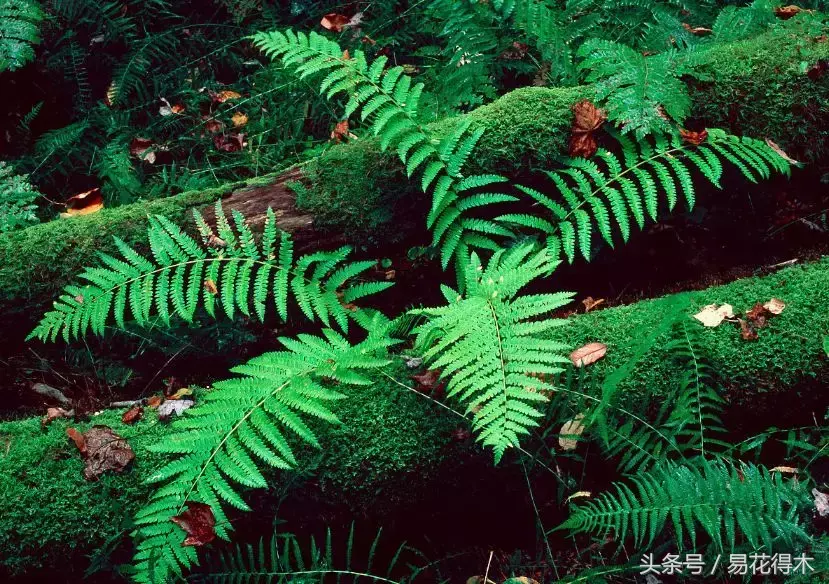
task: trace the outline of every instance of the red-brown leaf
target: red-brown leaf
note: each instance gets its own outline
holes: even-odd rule
[[[86,455],[86,446],[85,439],[82,433],[76,429],[71,427],[66,429],[66,433],[69,438],[71,438],[82,455]]]
[[[52,422],[53,420],[61,418],[68,418],[71,414],[70,412],[62,408],[58,407],[48,407],[46,415],[41,421],[41,425],[45,426]]]
[[[97,480],[103,472],[110,471],[121,472],[133,460],[135,455],[128,443],[114,432],[111,428],[104,426],[93,426],[82,435],[84,447],[81,451],[85,459],[84,477],[90,481]],[[73,439],[77,441],[75,436],[70,435]]]
[[[712,33],[712,29],[703,27],[693,27],[687,23],[682,23],[682,27],[687,31],[697,36],[705,36]]]
[[[158,395],[154,395],[147,399],[147,406],[154,409],[159,407],[163,402],[164,398]]]
[[[214,540],[216,536],[215,529],[215,517],[210,506],[202,503],[187,501],[187,510],[172,518],[170,520],[183,529],[187,535],[182,544],[185,546],[202,546],[207,544]]]
[[[739,321],[741,332],[741,337],[745,340],[755,340],[759,337],[753,325],[749,322],[743,319],[739,319]]]
[[[217,134],[213,136],[214,146],[219,150],[225,152],[235,152],[241,150],[246,144],[244,140],[244,134],[240,133],[230,133],[226,134]]]
[[[81,193],[69,198],[65,204],[67,210],[60,216],[67,216],[82,215],[94,213],[100,210],[104,207],[103,199],[100,188],[95,188],[88,191]]]
[[[350,25],[352,19],[344,15],[335,13],[329,13],[323,17],[320,23],[325,29],[340,33],[346,26]]]
[[[576,367],[581,367],[589,365],[599,360],[604,357],[607,351],[607,347],[604,343],[594,342],[583,346],[574,351],[570,355],[570,359]]]
[[[331,132],[330,139],[338,143],[342,142],[346,138],[349,136],[349,123],[347,119],[337,123],[333,131]]]
[[[574,116],[569,147],[569,156],[588,158],[595,154],[598,147],[595,133],[607,119],[606,113],[588,100],[583,100],[573,105],[572,109]]]
[[[787,20],[793,17],[799,13],[805,11],[804,9],[796,5],[788,5],[784,6],[775,8],[775,15],[779,18],[783,20]]]
[[[122,422],[125,424],[132,424],[140,420],[143,414],[143,407],[139,405],[135,405],[124,413],[122,417]]]
[[[706,141],[708,134],[707,130],[704,129],[698,132],[682,129],[680,129],[680,135],[683,142],[695,145],[699,145]]]

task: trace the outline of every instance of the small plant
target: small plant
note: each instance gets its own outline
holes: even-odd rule
[[[38,219],[36,213],[37,207],[33,202],[42,195],[29,183],[27,175],[15,175],[13,169],[4,162],[0,162],[0,233],[16,230],[37,223]]]

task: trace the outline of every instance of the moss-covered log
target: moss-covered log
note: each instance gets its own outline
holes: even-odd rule
[[[331,148],[302,167],[302,180],[307,186],[295,199],[284,183],[300,178],[295,168],[280,177],[262,177],[245,186],[239,184],[101,211],[96,215],[52,222],[0,236],[0,306],[21,298],[41,303],[61,288],[82,266],[92,262],[95,251],[111,251],[113,233],[131,242],[143,239],[145,215],[163,212],[177,222],[189,221],[189,208],[204,206],[223,196],[229,207],[238,207],[254,218],[270,205],[282,212],[281,226],[307,241],[319,237],[319,227],[335,233],[335,239],[363,243],[382,243],[423,226],[422,216],[410,212],[424,201],[416,186],[408,181],[393,153],[381,153],[377,141],[367,138]],[[829,120],[825,114],[825,104],[829,102],[829,74],[814,80],[805,73],[810,65],[829,56],[829,42],[808,33],[796,17],[779,29],[756,38],[718,47],[706,71],[712,81],[693,84],[693,122],[771,138],[804,160],[817,160],[829,151]],[[571,104],[592,94],[591,86],[568,88],[521,88],[466,115],[486,130],[472,159],[469,172],[494,171],[510,173],[542,164],[564,153],[572,121]],[[460,117],[439,121],[429,126],[438,136],[446,133],[459,124]]]
[[[0,423],[0,573],[16,574],[71,565],[70,556],[98,550],[109,538],[127,537],[122,521],[141,505],[149,489],[140,482],[161,462],[145,450],[150,442],[162,440],[165,426],[157,424],[152,410],[135,426],[124,426],[118,411],[108,411],[81,425],[59,420],[44,429],[37,418]],[[826,373],[829,362],[820,345],[829,328],[829,258],[806,266],[791,267],[771,275],[740,280],[726,285],[574,316],[569,325],[558,330],[571,346],[597,340],[609,345],[606,357],[591,367],[599,376],[627,363],[637,348],[630,340],[643,338],[663,321],[668,303],[679,306],[678,318],[690,318],[700,307],[712,303],[729,303],[740,313],[775,296],[786,303],[783,313],[772,318],[755,341],[742,340],[739,329],[730,323],[701,331],[707,354],[732,394],[755,396],[762,392],[795,388],[798,383]],[[322,451],[302,451],[299,477],[314,473],[323,495],[356,509],[392,505],[396,499],[407,497],[414,478],[422,478],[454,452],[452,434],[460,419],[379,374],[374,385],[338,403],[337,413],[344,425],[318,429]],[[64,432],[69,424],[83,430],[92,424],[108,424],[131,443],[137,455],[132,469],[121,475],[104,476],[97,484],[83,480],[81,459]],[[668,391],[675,378],[668,369],[664,336],[659,336],[620,386],[629,399]],[[407,383],[409,371],[401,364],[387,370],[392,377]],[[275,500],[282,488],[277,486],[271,497]]]

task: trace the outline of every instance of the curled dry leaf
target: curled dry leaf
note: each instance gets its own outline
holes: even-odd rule
[[[576,449],[578,445],[578,441],[577,437],[581,435],[585,428],[581,422],[584,418],[584,414],[577,414],[575,418],[566,422],[561,428],[559,432],[559,444],[563,451],[572,450]]]
[[[248,116],[242,112],[235,112],[231,118],[231,121],[234,127],[241,127],[247,124],[248,120]]]
[[[708,35],[712,33],[712,29],[703,27],[694,27],[686,23],[682,23],[682,27],[687,31],[697,36],[704,36]]]
[[[185,531],[186,537],[181,545],[185,546],[203,546],[213,541],[216,537],[215,528],[215,517],[210,506],[202,503],[187,501],[186,504],[188,509],[180,514],[171,518],[171,521]]]
[[[582,304],[584,305],[585,309],[585,313],[589,312],[605,302],[605,299],[601,298],[602,299],[594,299],[591,295],[582,300]]]
[[[164,117],[176,114],[180,114],[185,111],[185,107],[181,104],[171,105],[169,101],[165,98],[161,96],[160,101],[164,104],[159,107],[159,114]]]
[[[796,474],[800,471],[797,468],[788,466],[778,466],[769,470],[772,472],[779,472],[785,474]]]
[[[796,15],[801,12],[810,12],[796,5],[788,5],[775,8],[774,12],[777,17],[783,20],[788,20]]]
[[[762,306],[773,315],[778,315],[782,313],[786,306],[786,304],[781,300],[774,298],[772,298]]]
[[[67,210],[59,215],[62,217],[68,217],[91,214],[100,211],[104,206],[103,199],[100,188],[95,188],[88,191],[75,195],[65,202]]]
[[[136,457],[128,443],[107,426],[94,426],[82,434],[74,428],[67,428],[67,434],[75,443],[85,460],[85,466],[83,472],[84,477],[89,481],[95,481],[105,472],[111,470],[119,473]]]
[[[227,101],[238,99],[242,97],[238,92],[231,90],[223,90],[216,93],[210,92],[211,99],[216,103],[223,103]]]
[[[140,405],[135,405],[129,409],[123,414],[122,419],[123,424],[131,424],[135,423],[140,420],[143,414],[143,407]]]
[[[595,133],[607,119],[606,112],[598,108],[588,100],[583,100],[573,105],[572,109],[574,116],[569,145],[569,156],[589,158],[594,155],[598,148]]]
[[[577,349],[570,354],[570,361],[577,367],[581,367],[589,365],[604,357],[607,351],[607,347],[604,343],[594,342],[583,346]]]
[[[226,134],[217,134],[213,136],[214,146],[219,150],[225,152],[235,152],[241,150],[246,144],[243,133],[230,133]]]
[[[218,294],[218,289],[216,283],[211,279],[206,279],[204,282],[204,289],[210,294],[214,296]]]
[[[47,410],[46,415],[41,421],[41,425],[45,426],[52,422],[53,420],[61,418],[67,418],[72,415],[71,411],[58,407],[48,407]]]
[[[829,59],[819,59],[817,62],[806,70],[806,73],[810,80],[816,81],[823,77],[824,73],[829,69]]]
[[[745,340],[755,340],[759,337],[753,325],[748,321],[743,319],[739,319],[740,328],[741,332],[741,337]]]
[[[341,32],[346,28],[359,26],[362,22],[363,16],[363,12],[358,12],[352,17],[348,17],[344,15],[336,13],[331,13],[327,14],[322,18],[320,23],[322,27],[337,33]]]
[[[217,120],[212,118],[207,120],[204,124],[204,128],[208,133],[213,134],[223,131],[224,127],[224,124]]]
[[[342,142],[346,138],[349,136],[349,123],[347,119],[337,123],[334,128],[330,135],[330,139],[338,143]]]
[[[829,495],[826,494],[819,491],[814,487],[811,492],[814,498],[814,504],[818,514],[822,517],[829,515]]]
[[[431,369],[419,374],[412,375],[409,377],[418,383],[417,390],[423,393],[438,393],[443,389],[444,383],[440,381],[440,369]]]
[[[699,145],[706,141],[708,134],[706,128],[698,132],[682,129],[680,129],[680,136],[683,142],[694,145]]]
[[[193,390],[188,387],[184,387],[179,389],[173,394],[166,399],[177,400],[182,399],[186,396],[193,396]]]
[[[746,313],[746,317],[755,328],[763,328],[767,322],[767,318],[772,315],[763,305],[758,302],[750,309]]]
[[[590,491],[579,491],[575,493],[574,493],[568,497],[567,496],[566,502],[569,503],[572,499],[581,498],[588,498],[592,496],[592,492]]]
[[[729,304],[724,304],[719,307],[715,304],[711,304],[702,308],[701,311],[694,315],[694,318],[707,327],[716,327],[720,325],[725,318],[734,318],[733,307]]]
[[[193,406],[194,402],[190,400],[176,399],[170,399],[163,402],[157,409],[158,417],[160,421],[169,421],[174,415],[179,416],[188,409]]]
[[[773,141],[767,138],[765,141],[767,145],[786,161],[794,165],[801,166],[802,163],[792,158],[778,145]]]

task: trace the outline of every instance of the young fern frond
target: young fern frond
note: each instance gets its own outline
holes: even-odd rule
[[[33,47],[40,43],[40,23],[45,18],[45,14],[38,3],[28,0],[0,0],[0,73],[7,70],[14,71],[34,60],[35,56]]]
[[[160,485],[135,517],[136,530],[135,581],[146,583],[162,583],[192,567],[198,560],[195,548],[182,546],[184,531],[170,520],[182,512],[189,501],[209,505],[216,520],[215,530],[219,537],[227,539],[230,528],[224,507],[249,510],[240,493],[241,487],[262,488],[268,485],[259,467],[264,466],[287,469],[295,465],[295,458],[286,435],[287,431],[302,443],[318,446],[317,438],[303,419],[312,418],[334,423],[339,421],[329,408],[329,402],[345,397],[332,388],[330,382],[345,386],[369,385],[371,381],[361,372],[388,364],[385,357],[392,342],[384,335],[382,326],[377,326],[366,340],[353,346],[337,332],[325,328],[322,338],[309,335],[280,339],[286,350],[261,355],[231,370],[241,376],[212,384],[214,389],[201,397],[198,404],[173,422],[172,433],[150,448],[155,453],[173,455],[174,459],[151,475],[147,481]]]
[[[697,549],[704,535],[717,551],[727,553],[746,542],[755,550],[791,549],[798,543],[809,539],[799,519],[799,508],[804,502],[806,490],[799,487],[796,481],[787,481],[778,473],[772,473],[766,468],[749,464],[733,465],[729,463],[698,458],[684,465],[667,462],[651,470],[631,476],[628,483],[615,483],[613,488],[589,502],[574,508],[569,519],[556,529],[567,529],[574,533],[590,532],[600,537],[611,533],[620,544],[630,536],[637,550],[649,549],[657,538],[670,524],[673,528],[677,549]]]
[[[261,582],[280,583],[297,582],[297,578],[312,578],[315,582],[327,577],[336,578],[336,582],[355,582],[362,581],[379,583],[398,584],[399,580],[391,580],[392,571],[396,569],[403,554],[407,549],[405,543],[399,546],[384,569],[375,568],[374,564],[383,529],[378,530],[365,557],[355,558],[354,548],[355,528],[352,522],[344,550],[336,553],[331,530],[327,530],[324,542],[320,546],[312,536],[306,553],[297,538],[289,534],[275,534],[266,545],[262,539],[256,547],[249,544],[243,548],[239,544],[230,549],[221,551],[213,563],[217,566],[193,575],[193,581],[202,582],[243,584]]]
[[[27,175],[16,175],[13,168],[0,160],[0,233],[11,231],[29,226],[38,221],[35,211],[38,207],[33,203],[42,194],[30,183]]]
[[[530,187],[516,184],[510,193],[491,193],[489,185],[507,181],[502,177],[488,177],[478,183],[463,181],[456,187],[460,195],[454,204],[446,207],[436,225],[433,244],[440,245],[443,255],[451,255],[467,243],[471,231],[475,244],[492,247],[497,238],[517,234],[541,236],[553,258],[563,255],[572,263],[578,253],[590,261],[596,232],[612,247],[617,233],[626,241],[634,227],[643,228],[646,219],[656,220],[661,199],[665,200],[668,210],[672,210],[682,197],[691,210],[696,201],[694,170],[719,188],[725,162],[732,163],[751,183],[767,178],[774,172],[790,173],[789,163],[764,142],[753,138],[732,136],[719,129],[708,129],[708,140],[699,145],[683,143],[679,137],[659,135],[635,141],[624,135],[615,135],[621,146],[621,155],[602,148],[592,159],[570,158],[563,161],[564,169],[545,172],[545,185]],[[497,214],[496,205],[518,207],[519,212]],[[489,218],[478,219],[470,212],[479,208],[489,212]],[[526,213],[527,202],[534,210]],[[480,188],[488,190],[481,195]]]
[[[388,288],[389,282],[353,282],[355,278],[373,266],[375,261],[346,262],[350,247],[295,257],[291,236],[278,230],[274,213],[269,208],[261,241],[257,243],[242,214],[233,210],[233,227],[217,202],[216,212],[218,235],[207,224],[198,212],[193,211],[205,244],[201,245],[164,216],[151,216],[148,232],[152,259],[147,259],[117,237],[115,242],[123,257],[100,254],[103,266],[86,268],[78,277],[88,282],[69,285],[28,338],[53,341],[60,335],[68,341],[91,332],[102,335],[111,314],[121,329],[129,312],[139,325],[146,325],[154,312],[166,325],[174,315],[191,323],[200,305],[213,317],[218,305],[230,319],[238,312],[264,320],[268,298],[272,295],[277,314],[284,322],[288,317],[288,302],[292,297],[305,316],[329,326],[335,324],[345,331],[355,314],[343,305]]]
[[[565,324],[564,320],[549,317],[550,313],[570,301],[573,295],[569,293],[541,294],[518,296],[519,291],[533,280],[551,272],[557,266],[544,251],[536,252],[530,244],[506,250],[496,250],[485,269],[475,253],[464,270],[465,292],[463,296],[447,286],[442,287],[448,306],[413,310],[412,314],[425,316],[428,320],[416,328],[416,346],[430,368],[439,369],[447,380],[448,396],[457,398],[473,415],[473,427],[480,442],[493,448],[496,462],[500,460],[507,448],[518,446],[520,437],[528,434],[542,416],[539,404],[548,401],[542,392],[554,388],[538,376],[561,372],[568,359],[561,354],[567,346],[544,338],[543,331]]]

